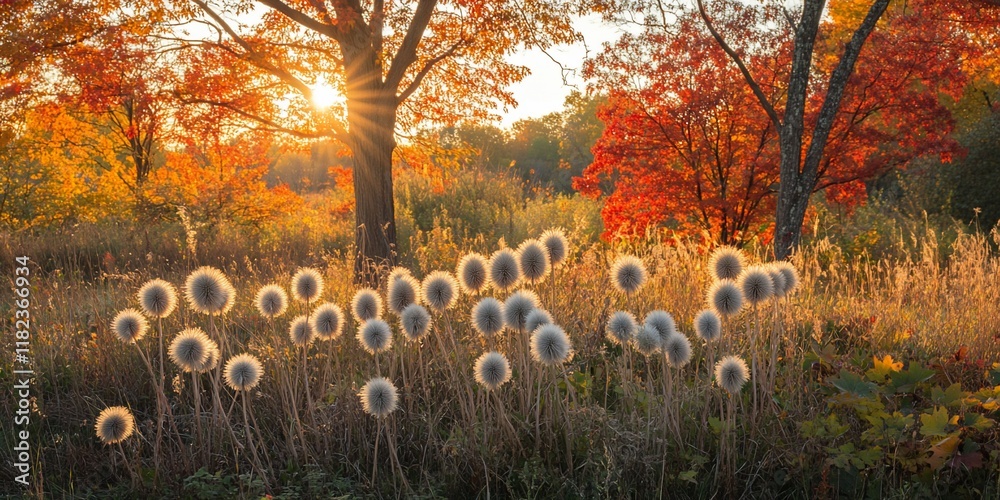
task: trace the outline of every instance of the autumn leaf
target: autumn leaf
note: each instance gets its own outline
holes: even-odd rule
[[[891,373],[900,371],[903,367],[903,363],[894,361],[891,355],[887,354],[881,360],[877,357],[873,357],[874,367],[866,371],[866,376],[871,380],[877,382],[883,382]]]
[[[949,425],[949,415],[946,408],[939,406],[933,412],[921,414],[920,419],[921,423],[920,432],[924,437],[940,436],[944,436],[948,434],[947,428]]]

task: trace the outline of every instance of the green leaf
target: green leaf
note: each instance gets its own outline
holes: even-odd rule
[[[949,434],[946,429],[949,423],[949,415],[946,408],[939,406],[931,413],[925,413],[920,416],[921,423],[921,427],[920,431],[922,435],[926,437],[933,436],[945,436]]]
[[[714,434],[720,434],[723,430],[724,426],[723,422],[719,419],[715,417],[709,417],[708,422],[710,427]]]
[[[939,386],[934,386],[931,391],[931,399],[935,404],[950,407],[956,407],[961,405],[967,395],[967,393],[961,389],[960,383],[954,383],[945,390],[942,390]]]
[[[678,479],[689,482],[693,484],[697,484],[697,471],[693,470],[688,470],[678,474]]]
[[[964,417],[963,425],[974,429],[981,432],[984,432],[992,428],[995,423],[995,421],[977,413],[967,413]]]
[[[890,374],[890,382],[889,386],[897,393],[913,392],[918,384],[927,381],[937,373],[916,363],[911,363],[910,367],[906,371],[894,372]]]
[[[874,392],[876,385],[870,382],[867,382],[858,375],[842,369],[838,378],[831,379],[830,383],[839,389],[843,392],[854,394],[861,397],[870,397]]]

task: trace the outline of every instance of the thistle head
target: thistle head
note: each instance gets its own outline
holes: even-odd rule
[[[635,337],[638,332],[638,326],[634,317],[631,313],[624,311],[617,311],[609,318],[606,329],[608,337],[615,343],[620,344],[625,344],[631,341]]]
[[[405,308],[400,316],[400,327],[407,339],[411,341],[417,341],[428,333],[431,323],[431,317],[427,309],[418,304],[411,304]]]
[[[396,315],[400,315],[406,307],[417,302],[420,289],[420,284],[416,279],[409,275],[402,275],[394,279],[389,280],[387,291],[387,300],[389,309],[393,311]]]
[[[547,250],[543,244],[536,240],[527,240],[522,243],[517,250],[517,254],[520,268],[524,279],[532,283],[540,283],[549,271],[550,267],[549,255]]]
[[[495,252],[490,258],[489,267],[489,279],[497,289],[504,291],[510,290],[516,286],[521,278],[521,273],[516,255],[512,249],[505,248]]]
[[[554,324],[546,324],[537,328],[532,335],[530,341],[530,351],[534,360],[545,365],[552,366],[564,363],[569,360],[572,354],[571,345],[568,336],[562,328]]]
[[[716,383],[725,390],[731,394],[735,394],[739,393],[743,386],[748,380],[748,369],[746,363],[740,358],[733,356],[726,356],[716,363],[715,370]]]
[[[338,338],[342,333],[345,321],[342,310],[338,305],[331,303],[325,303],[316,308],[310,317],[310,324],[317,337],[321,340],[332,340]]]
[[[199,328],[188,328],[179,333],[171,342],[168,351],[170,359],[185,372],[199,372],[208,362],[214,342]]]
[[[708,294],[708,302],[720,316],[727,317],[737,314],[743,306],[743,296],[741,291],[735,282],[728,280],[722,280],[714,283],[710,288]]]
[[[294,318],[291,323],[289,329],[289,338],[296,347],[305,347],[312,343],[315,339],[315,332],[306,315],[301,315]]]
[[[264,317],[271,319],[280,316],[286,311],[288,299],[286,294],[283,288],[275,284],[269,284],[261,288],[258,292],[255,299],[256,306],[260,314]]]
[[[217,269],[209,266],[203,266],[191,273],[188,277],[185,284],[185,296],[188,302],[195,311],[205,314],[223,314],[231,308],[235,297],[235,290],[223,273]]]
[[[745,258],[741,250],[731,246],[720,246],[712,254],[709,265],[712,275],[715,280],[736,280],[742,271],[745,265]]]
[[[690,362],[692,355],[692,351],[690,342],[686,335],[675,331],[666,341],[663,346],[663,350],[666,356],[667,360],[671,366],[680,368],[686,365]]]
[[[662,345],[676,332],[676,324],[674,319],[668,312],[661,310],[656,310],[648,313],[644,321],[645,326],[652,328],[660,337]]]
[[[779,299],[785,296],[787,291],[786,288],[786,280],[785,275],[781,273],[778,267],[772,263],[772,264],[765,266],[765,270],[771,279],[773,286],[773,297]]]
[[[130,410],[122,406],[115,406],[104,409],[98,416],[95,425],[95,430],[98,437],[104,444],[113,444],[118,443],[126,439],[132,435],[135,428],[134,417]]]
[[[449,273],[442,271],[435,271],[428,275],[424,280],[422,284],[422,294],[423,302],[433,310],[437,312],[442,312],[451,307],[458,297],[459,292],[458,285],[454,277]]]
[[[504,322],[507,327],[515,331],[526,331],[525,328],[527,316],[538,307],[539,301],[537,294],[530,290],[525,289],[521,289],[510,295],[505,301],[503,306]]]
[[[546,249],[548,253],[551,266],[556,266],[564,262],[568,254],[568,242],[564,233],[561,229],[555,228],[544,231],[539,239]]]
[[[374,290],[370,288],[364,288],[357,291],[354,296],[352,302],[352,311],[355,318],[360,323],[373,319],[380,318],[382,311],[382,300],[379,294]]]
[[[487,259],[479,253],[468,253],[460,261],[457,267],[456,271],[461,287],[468,293],[478,293],[484,290],[488,284]]]
[[[295,299],[301,302],[309,303],[318,300],[323,292],[324,282],[322,275],[318,270],[311,268],[301,268],[296,271],[292,278],[292,292]]]
[[[229,359],[224,368],[225,383],[235,391],[248,391],[253,389],[259,382],[263,369],[261,363],[256,357],[249,354],[244,353],[235,356]]]
[[[152,317],[159,318],[164,318],[170,315],[175,309],[177,302],[177,293],[175,288],[172,284],[161,279],[154,279],[145,283],[140,289],[138,293],[138,297],[140,305],[146,314]]]
[[[612,283],[615,288],[626,295],[631,295],[638,291],[647,280],[647,272],[644,263],[637,257],[630,255],[626,255],[618,258],[613,264],[611,268],[611,275]]]
[[[785,280],[784,295],[789,295],[798,288],[800,281],[798,273],[795,267],[790,263],[786,261],[781,261],[774,263],[778,270],[783,276]]]
[[[377,418],[384,418],[391,414],[397,407],[397,391],[394,385],[388,380],[382,377],[377,377],[368,381],[359,393],[363,408],[365,412]]]
[[[146,334],[148,330],[148,324],[145,317],[139,311],[129,308],[118,313],[113,320],[113,328],[118,338],[123,342],[130,344],[135,343],[143,338]]]
[[[772,279],[765,269],[759,266],[753,266],[746,269],[740,276],[738,284],[746,301],[751,305],[755,306],[772,298],[774,290]]]
[[[492,337],[501,331],[504,326],[504,310],[503,306],[499,301],[492,297],[484,297],[472,308],[471,317],[473,325],[478,332],[485,337]]]
[[[662,346],[662,341],[658,332],[652,327],[648,325],[643,325],[639,328],[634,340],[635,346],[638,351],[645,356],[649,356],[658,351]]]
[[[391,348],[392,342],[392,332],[390,326],[383,320],[377,318],[366,321],[360,325],[356,336],[359,342],[365,350],[371,354],[377,354]]]
[[[503,354],[494,351],[482,354],[476,361],[474,369],[477,382],[485,388],[491,391],[500,387],[510,379],[511,373],[508,360]]]
[[[718,314],[712,310],[707,309],[699,312],[694,322],[695,329],[698,336],[707,342],[710,342],[720,337],[721,333],[721,320]]]
[[[533,332],[540,326],[553,323],[552,317],[548,311],[540,308],[535,308],[529,313],[525,319],[524,331],[529,332]]]

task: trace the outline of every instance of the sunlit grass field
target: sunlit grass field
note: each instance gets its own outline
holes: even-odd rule
[[[201,498],[240,497],[655,498],[772,497],[781,498],[996,498],[1000,493],[1000,450],[995,420],[1000,399],[1000,274],[996,233],[959,234],[944,252],[930,231],[915,238],[914,250],[880,258],[845,251],[827,239],[813,239],[790,259],[800,282],[785,298],[763,300],[723,319],[721,337],[708,343],[696,333],[695,316],[712,305],[707,294],[714,281],[710,260],[714,247],[695,241],[654,236],[631,244],[601,242],[590,232],[563,222],[569,242],[566,259],[536,283],[524,281],[509,289],[463,290],[440,312],[428,304],[431,329],[416,342],[405,337],[396,314],[384,303],[379,315],[392,328],[392,347],[373,355],[355,338],[362,324],[351,311],[355,294],[348,248],[312,248],[278,232],[273,246],[263,247],[228,237],[211,240],[190,251],[182,233],[147,233],[127,227],[60,237],[7,237],[3,242],[4,265],[20,254],[32,256],[32,357],[36,375],[32,413],[33,495],[58,497],[105,495]],[[534,359],[530,331],[509,325],[491,338],[476,330],[471,311],[486,296],[503,302],[517,290],[530,291],[568,338],[572,353],[549,365]],[[444,228],[412,232],[398,260],[418,282],[436,270],[455,273],[459,260],[471,251],[486,255],[540,236],[542,227],[520,228],[523,238],[508,240],[458,236]],[[157,371],[160,367],[160,328],[165,348],[184,328],[200,328],[221,345],[220,368],[192,377],[164,354],[165,394],[171,418],[164,418],[158,451]],[[630,312],[640,324],[653,310],[667,311],[691,347],[689,362],[673,362],[662,349],[611,339],[607,322],[616,311]],[[139,308],[138,288],[155,277],[172,283],[180,294],[176,310],[160,322],[149,318],[149,332],[134,345],[120,341],[111,322],[125,308]],[[220,269],[236,290],[231,309],[220,315],[199,314],[183,296],[187,276],[203,264]],[[327,301],[343,308],[343,334],[299,348],[288,336],[291,322]],[[245,394],[249,418],[243,413],[241,396],[220,379],[226,360],[239,353],[250,353],[263,363],[259,383]],[[104,408],[121,405],[134,413],[135,431],[120,443],[104,444],[95,433],[95,420]],[[383,376],[398,390],[394,411],[381,418],[366,412],[358,392],[374,377]],[[476,358],[495,349],[509,361],[510,380],[491,391],[476,380]],[[753,373],[733,394],[720,386],[711,365],[728,354],[742,358]],[[615,286],[611,265],[624,254],[639,258],[648,279],[631,295]],[[303,266],[318,269],[325,283],[319,298],[307,303],[294,300],[291,279]],[[270,321],[253,303],[260,288],[273,282],[288,292],[288,310]],[[13,401],[11,363],[5,360],[0,376],[6,399]],[[766,248],[747,248],[745,267],[768,262]],[[3,433],[4,462],[11,463],[12,435]],[[19,495],[5,468],[3,489]],[[4,335],[4,351],[13,351],[12,338]],[[377,293],[386,302],[386,280]]]

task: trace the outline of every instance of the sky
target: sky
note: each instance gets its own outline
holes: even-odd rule
[[[580,76],[583,63],[588,57],[596,56],[601,50],[604,43],[609,43],[618,39],[620,33],[618,28],[602,22],[599,15],[591,15],[574,20],[574,25],[583,36],[584,41],[568,46],[561,46],[548,51],[552,58],[539,50],[524,51],[508,58],[509,61],[526,66],[532,73],[520,82],[510,87],[518,106],[504,113],[500,110],[502,117],[501,126],[508,127],[520,119],[539,117],[552,112],[561,110],[566,96],[574,89],[585,91],[585,82]],[[568,71],[565,86],[560,65]]]

